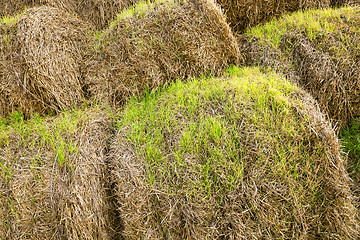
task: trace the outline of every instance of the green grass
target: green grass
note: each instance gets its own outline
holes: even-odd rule
[[[317,37],[342,30],[344,23],[344,19],[349,22],[359,21],[358,18],[359,10],[352,7],[346,7],[348,8],[332,9],[332,8],[321,10],[315,10],[301,11],[288,15],[286,15],[278,19],[274,19],[269,22],[247,30],[246,34],[251,37],[255,37],[259,39],[261,44],[271,44],[273,47],[278,48],[280,44],[282,36],[287,33],[296,30],[305,31],[310,40],[315,40]],[[360,32],[358,28],[356,32]],[[357,27],[354,24],[353,28]]]
[[[166,2],[166,6],[171,7],[171,5],[175,2],[172,0],[157,0],[153,1],[147,0],[142,0],[144,1],[140,1],[135,4],[130,6],[126,9],[125,9],[117,15],[113,21],[109,23],[108,27],[102,30],[95,31],[93,34],[93,39],[96,41],[102,41],[103,39],[104,33],[106,36],[106,32],[115,27],[118,22],[125,19],[129,19],[135,17],[139,19],[143,18],[144,15],[147,14],[151,13],[151,10],[154,6],[154,4],[161,4],[165,2]]]
[[[15,112],[6,118],[2,117],[0,119],[0,146],[5,152],[14,147],[14,143],[18,149],[31,149],[33,157],[28,161],[29,166],[41,165],[42,160],[38,157],[45,152],[47,152],[53,155],[60,167],[71,171],[72,167],[71,158],[77,155],[77,140],[75,136],[77,132],[81,131],[82,127],[89,119],[89,114],[86,109],[87,108],[79,110],[75,109],[63,112],[59,116],[53,117],[40,117],[39,115],[35,115],[31,118],[25,121],[21,112]],[[11,179],[11,161],[4,162],[4,159],[0,159],[1,172],[3,173],[3,178],[8,180]],[[93,107],[91,111],[98,111],[98,107]],[[9,155],[14,157],[11,152],[8,152]],[[17,162],[16,158],[12,160]],[[113,113],[109,112],[109,116]]]
[[[152,7],[153,9],[154,4],[160,4],[166,2],[166,4],[171,6],[174,2],[173,0],[158,0],[152,1],[148,0],[146,1],[141,1],[131,6],[127,9],[123,10],[122,12],[117,15],[117,19],[113,21],[110,25],[111,26],[115,25],[118,20],[119,22],[119,19],[130,18],[136,15],[137,17],[141,18],[144,14],[149,13],[149,11]]]
[[[19,14],[17,14],[13,16],[6,16],[0,19],[0,23],[3,23],[7,25],[11,25],[15,24],[22,15],[21,13]],[[26,9],[23,10],[26,11]]]
[[[138,147],[138,154],[143,159],[146,166],[149,184],[158,183],[162,184],[172,178],[181,178],[182,170],[175,170],[188,167],[202,174],[185,183],[194,194],[202,190],[219,194],[239,187],[243,178],[244,171],[250,163],[246,162],[245,158],[249,153],[246,144],[257,139],[260,143],[257,161],[272,170],[272,174],[285,178],[292,177],[301,179],[301,175],[294,164],[301,159],[305,160],[310,157],[303,150],[304,146],[298,143],[294,144],[293,137],[304,134],[306,119],[302,123],[294,114],[290,102],[289,97],[294,91],[296,87],[273,73],[263,74],[258,69],[233,67],[228,70],[228,75],[231,80],[221,81],[213,79],[205,79],[195,80],[188,83],[177,82],[163,92],[149,95],[142,101],[132,100],[125,109],[118,124],[118,129],[124,129],[127,125],[131,128],[127,136],[129,140]],[[166,152],[168,140],[164,137],[164,133],[179,135],[177,146],[171,149],[171,153]],[[174,162],[168,160],[168,154],[173,154]],[[193,164],[185,161],[189,159],[198,159]],[[242,131],[254,132],[254,135],[243,133]],[[269,153],[262,152],[262,148],[269,149]],[[272,159],[269,163],[268,153]],[[175,189],[180,186],[170,186]]]
[[[69,157],[74,154],[77,155],[76,140],[72,137],[79,127],[81,128],[80,121],[85,121],[87,116],[83,116],[82,112],[74,109],[73,111],[65,112],[56,118],[44,118],[37,115],[26,121],[24,121],[22,113],[16,112],[4,119],[0,120],[0,146],[6,151],[11,145],[16,144],[18,149],[22,149],[24,148],[31,149],[35,155],[30,159],[28,163],[31,168],[42,165],[42,160],[38,156],[43,152],[53,152],[56,157],[58,164],[62,167],[69,167]],[[11,162],[0,162],[1,167],[3,172],[11,173]],[[7,180],[11,179],[10,175]],[[16,142],[13,141],[17,138]]]
[[[360,119],[355,119],[342,130],[340,134],[340,138],[344,147],[344,151],[348,154],[349,162],[349,170],[348,170],[350,175],[353,179],[360,180]]]

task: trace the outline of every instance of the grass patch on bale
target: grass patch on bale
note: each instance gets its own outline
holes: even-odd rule
[[[259,65],[266,68],[272,68],[285,73],[290,78],[302,86],[318,100],[323,111],[329,115],[340,126],[344,126],[348,120],[360,115],[360,102],[359,98],[360,88],[359,56],[360,52],[358,30],[360,26],[360,7],[348,7],[339,9],[314,10],[292,14],[248,30],[246,34],[240,38],[240,43],[246,56],[247,65]]]
[[[0,23],[0,115],[10,114],[13,110],[22,111],[26,113],[31,112],[45,113],[50,111],[54,112],[71,107],[82,101],[83,97],[81,69],[83,58],[83,52],[88,38],[89,30],[85,23],[73,16],[59,9],[47,7],[31,8],[15,18],[4,18]]]
[[[112,114],[106,109],[92,107],[86,110],[76,110],[64,112],[56,117],[48,118],[34,117],[27,121],[23,120],[23,114],[15,113],[8,117],[0,119],[0,236],[7,239],[113,239],[117,236],[114,230],[110,197],[108,193],[109,186],[107,181],[106,150],[109,138],[112,133],[111,119]]]
[[[123,239],[260,239],[355,239],[359,237],[356,209],[353,205],[348,178],[338,141],[334,131],[311,97],[279,75],[272,72],[262,73],[256,68],[233,68],[222,78],[198,79],[185,83],[178,81],[162,92],[148,95],[141,101],[134,99],[125,106],[117,125],[119,131],[109,154],[113,167],[112,175],[118,202],[118,211],[124,226],[122,233]]]
[[[210,74],[215,75],[224,72],[228,65],[239,61],[239,51],[237,43],[219,8],[213,2],[200,0],[196,1],[184,1],[154,1],[156,3],[142,2],[121,13],[108,29],[98,33],[94,50],[98,54],[98,59],[89,57],[86,82],[89,92],[98,98],[117,104],[126,102],[132,96],[136,96],[143,93],[146,89],[152,91],[177,79],[184,80],[191,76],[198,76],[204,74]]]

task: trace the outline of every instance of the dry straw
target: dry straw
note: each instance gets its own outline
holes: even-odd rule
[[[335,119],[342,125],[352,118],[360,115],[360,76],[359,61],[353,58],[350,54],[346,56],[338,56],[338,58],[334,58],[326,52],[317,50],[315,45],[308,39],[300,34],[290,34],[285,37],[286,44],[291,45],[292,50],[290,56],[298,74],[300,76],[299,83],[307,89],[321,104],[322,108],[331,118]],[[358,38],[348,39],[346,43],[338,39],[337,36],[326,36],[327,46],[322,46],[330,50],[336,48],[340,49],[349,48],[348,44],[356,46],[359,40]]]
[[[357,239],[359,235],[355,209],[353,204],[339,143],[334,131],[311,96],[296,88],[287,95],[276,90],[282,80],[276,76],[278,82],[273,85],[274,75],[269,75],[260,83],[258,78],[263,76],[258,70],[251,75],[245,74],[242,80],[221,79],[187,85],[178,84],[176,88],[143,102],[137,102],[125,109],[119,125],[120,129],[110,151],[119,213],[124,225],[122,236],[126,239],[337,239]],[[219,131],[206,130],[207,123]],[[265,109],[257,109],[263,100]]]
[[[0,70],[0,81],[1,103],[4,102],[0,107],[1,114],[6,114],[10,112],[14,109],[26,112],[36,111],[42,113],[49,111],[56,111],[73,106],[83,98],[83,93],[81,83],[81,75],[80,71],[83,60],[83,49],[88,38],[88,27],[83,22],[61,10],[49,7],[39,7],[30,9],[24,12],[18,19],[14,19],[9,23],[2,23],[0,46],[1,63]]]
[[[183,80],[193,76],[208,74],[215,75],[221,73],[231,64],[239,63],[239,51],[237,43],[219,8],[211,1],[202,0],[194,1],[184,1],[157,1],[153,4],[143,3],[134,6],[134,8],[121,13],[116,21],[99,37],[97,45],[97,58],[89,57],[86,82],[87,90],[94,96],[100,99],[106,99],[116,104],[125,102],[131,96],[136,96],[147,90],[151,91],[163,86],[176,79]]]

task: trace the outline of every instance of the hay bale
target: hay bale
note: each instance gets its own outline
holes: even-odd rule
[[[323,111],[340,127],[345,125],[347,121],[360,115],[360,101],[359,97],[360,91],[360,74],[359,69],[360,63],[358,57],[360,53],[357,47],[360,40],[356,30],[360,27],[360,9],[356,7],[345,7],[347,8],[322,10],[289,15],[260,27],[250,30],[248,34],[240,40],[243,52],[246,52],[246,61],[248,65],[260,65],[266,68],[270,67],[284,73],[293,81],[301,85],[318,100]]]
[[[335,133],[316,103],[308,94],[288,82],[282,77],[271,72],[265,74],[254,68],[231,68],[228,75],[219,79],[195,80],[186,84],[178,82],[163,92],[148,96],[142,101],[132,100],[124,109],[117,125],[119,130],[110,152],[119,213],[124,225],[122,235],[124,239],[316,239],[356,239],[360,236],[357,215],[348,184],[349,179],[344,166],[345,162]]]
[[[68,112],[63,113],[55,118],[42,119],[36,118],[24,122],[21,117],[12,117],[12,121],[6,123],[7,126],[0,136],[0,191],[1,197],[0,208],[0,235],[6,239],[116,239],[116,234],[114,230],[116,226],[112,219],[111,198],[108,193],[107,168],[105,163],[107,143],[108,139],[111,135],[110,121],[106,112],[100,109],[89,109],[88,111]],[[23,131],[27,132],[24,136]]]
[[[0,17],[8,16],[11,15],[11,16],[21,12],[28,6],[31,7],[32,5],[32,1],[16,0],[8,1],[4,0],[0,0]]]
[[[317,8],[325,8],[330,7],[332,1],[328,0],[310,0],[300,1],[288,0],[282,1],[270,0],[262,0],[258,1],[248,0],[216,0],[217,3],[221,5],[224,10],[225,14],[230,25],[236,32],[240,33],[244,32],[246,28],[254,26],[260,23],[263,23],[275,17],[277,17],[285,13],[308,9]]]
[[[239,51],[236,41],[219,8],[212,1],[198,0],[196,1],[157,1],[153,4],[147,3],[139,3],[129,10],[122,12],[114,23],[106,30],[102,34],[95,45],[94,52],[98,51],[98,58],[89,58],[86,85],[90,93],[98,98],[117,103],[123,103],[131,96],[137,96],[146,90],[153,91],[176,79],[184,80],[191,76],[198,76],[204,74],[216,75],[223,72],[230,64],[239,62]]]
[[[25,12],[1,32],[0,38],[8,40],[6,41],[1,40],[1,52],[4,69],[1,70],[0,91],[6,93],[5,101],[9,99],[7,109],[2,109],[2,114],[6,114],[13,109],[29,112],[34,111],[42,113],[49,111],[56,111],[74,106],[83,99],[83,94],[81,82],[81,75],[80,71],[83,60],[83,51],[87,41],[89,29],[86,24],[74,17],[56,8],[43,7],[29,9]],[[12,31],[5,30],[9,28]]]

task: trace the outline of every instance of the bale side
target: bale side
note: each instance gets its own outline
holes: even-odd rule
[[[223,72],[229,64],[239,63],[239,51],[236,41],[219,8],[211,1],[165,1],[161,3],[157,2],[150,4],[142,3],[135,6],[133,10],[124,11],[113,25],[105,31],[95,45],[93,56],[97,54],[97,58],[89,58],[86,83],[90,93],[97,98],[117,104],[123,103],[131,96],[137,96],[146,90],[153,91],[168,84],[176,79],[184,80],[192,76],[207,74],[215,75]],[[105,68],[98,68],[103,64]]]
[[[10,54],[11,50],[10,42],[12,42],[15,37],[16,33],[16,23],[12,22],[8,23],[0,22],[0,115],[3,116],[11,111],[21,103],[16,100],[11,98],[11,96],[19,96],[19,92],[17,88],[16,83],[7,80],[10,74],[9,69],[10,64],[11,66],[11,56]]]
[[[1,38],[7,41],[0,40],[2,50],[1,54],[3,60],[1,66],[5,65],[5,69],[0,69],[1,73],[0,89],[4,93],[1,100],[9,102],[1,109],[4,115],[14,110],[29,112],[35,111],[40,113],[44,113],[50,111],[55,112],[63,109],[67,109],[79,103],[83,98],[81,69],[83,62],[83,52],[87,42],[89,31],[87,25],[73,16],[55,8],[43,7],[29,9],[23,13],[16,21],[2,31]]]
[[[8,1],[4,0],[0,0],[0,17],[9,16],[11,16],[22,13],[26,8],[31,8],[46,5],[50,7],[53,7],[61,9],[66,11],[73,12],[74,12],[76,8],[76,1],[72,0],[14,0]]]

